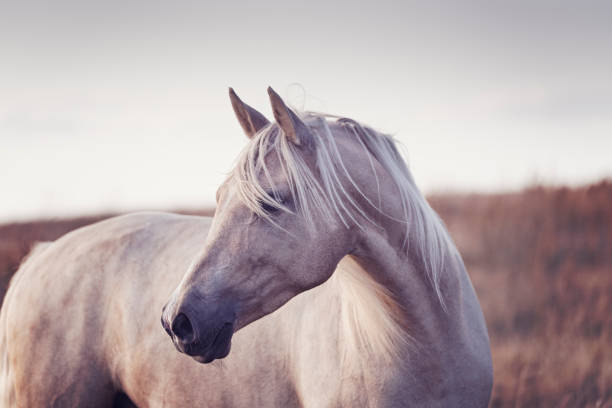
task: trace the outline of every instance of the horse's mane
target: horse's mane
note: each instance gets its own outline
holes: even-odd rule
[[[290,212],[294,212],[308,220],[322,217],[328,220],[340,221],[347,227],[351,224],[364,228],[363,222],[374,222],[347,189],[340,180],[347,180],[370,205],[386,216],[405,226],[403,248],[417,255],[442,305],[444,304],[439,282],[445,259],[449,251],[456,250],[438,216],[431,208],[417,187],[406,163],[398,151],[395,140],[390,136],[376,131],[351,119],[310,112],[298,114],[311,131],[316,156],[317,172],[312,171],[302,157],[299,148],[282,135],[282,129],[275,124],[267,125],[256,134],[243,152],[230,176],[235,178],[241,200],[256,214],[274,224],[273,217],[262,208],[262,203]],[[378,197],[366,197],[353,180],[343,161],[329,122],[335,119],[336,123],[349,132],[364,149],[377,184],[379,180],[374,163],[378,162],[393,180],[400,193],[393,200],[400,200],[403,211],[402,219],[398,219],[383,213],[381,206],[382,200],[390,198],[380,196],[380,187]],[[268,193],[274,190],[273,178],[266,165],[266,159],[269,154],[276,155],[281,166],[284,177],[288,182],[295,207],[295,212],[284,205],[280,198]],[[373,286],[374,280],[355,279],[355,268],[350,268],[351,274],[344,274],[350,280],[345,279],[353,289],[348,290],[345,283],[343,293],[361,291],[365,286]],[[377,298],[387,305],[387,296],[377,288]],[[267,190],[260,180],[262,172],[266,180]]]

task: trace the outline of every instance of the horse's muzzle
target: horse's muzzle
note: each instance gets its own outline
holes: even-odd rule
[[[226,357],[229,353],[231,349],[231,340],[234,330],[234,323],[225,323],[218,332],[213,341],[208,347],[196,347],[190,351],[186,351],[186,354],[190,355],[197,361],[203,363],[209,363],[216,359],[221,359]]]
[[[164,329],[171,338],[177,350],[192,357],[197,361],[203,363],[209,363],[216,359],[220,359],[225,357],[229,354],[231,347],[231,341],[234,331],[234,318],[216,319],[209,318],[204,321],[199,321],[193,318],[196,314],[183,311],[176,314],[175,318],[169,319],[166,313],[162,313],[162,317],[161,322]],[[215,321],[219,323],[212,323]]]

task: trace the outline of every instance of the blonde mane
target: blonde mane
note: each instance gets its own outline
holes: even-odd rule
[[[271,215],[262,208],[262,203],[296,215],[308,220],[320,217],[330,221],[340,220],[345,226],[356,225],[360,228],[365,227],[358,220],[375,223],[340,180],[347,180],[366,202],[386,217],[404,225],[405,230],[403,250],[415,253],[423,267],[440,303],[444,306],[444,300],[440,288],[440,276],[444,268],[444,260],[448,253],[456,250],[437,214],[433,211],[416,186],[406,163],[399,153],[394,139],[350,119],[321,114],[308,112],[300,114],[301,119],[309,126],[316,159],[317,172],[312,171],[303,159],[299,148],[282,135],[282,129],[274,124],[267,125],[256,134],[241,155],[230,177],[235,179],[240,198],[249,209],[271,223],[276,225]],[[406,335],[403,330],[398,330],[398,321],[395,312],[397,308],[391,293],[369,276],[355,263],[345,258],[333,276],[338,282],[341,295],[343,326],[352,331],[362,346],[390,351],[393,343],[405,340]],[[403,211],[402,219],[385,214],[381,208],[380,186],[378,197],[367,197],[359,188],[347,170],[328,121],[333,119],[353,136],[355,140],[365,151],[377,185],[380,181],[374,163],[379,162],[400,191],[395,199],[400,200]],[[285,179],[288,183],[295,210],[288,208],[280,198],[268,193],[275,190],[274,182],[266,163],[267,155],[276,155]],[[264,188],[260,179],[262,173],[268,188]]]
[[[376,281],[359,264],[352,256],[347,256],[342,259],[333,275],[330,279],[329,284],[338,295],[340,306],[340,327],[345,336],[341,344],[342,358],[344,364],[353,365],[359,363],[360,359],[354,357],[366,354],[385,363],[390,363],[402,358],[397,352],[407,346],[414,350],[418,345],[414,338],[408,333],[401,306],[396,301],[392,292]]]

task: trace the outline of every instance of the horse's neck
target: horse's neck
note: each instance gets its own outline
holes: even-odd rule
[[[453,320],[458,295],[462,291],[458,288],[462,265],[451,247],[445,255],[445,268],[440,275],[440,286],[444,293],[444,300],[448,303],[448,307],[444,308],[432,284],[430,277],[423,267],[424,263],[414,251],[406,251],[399,245],[395,245],[380,235],[373,234],[364,240],[354,254],[356,260],[365,272],[390,292],[394,301],[399,309],[398,323],[413,341],[412,344],[435,341],[438,336],[439,322]],[[418,244],[410,242],[409,248]]]
[[[304,393],[312,406],[342,405],[326,398],[339,398],[350,406],[366,406],[378,398],[383,398],[380,391],[393,389],[398,398],[404,398],[403,393],[419,389],[418,378],[414,373],[431,370],[431,358],[418,361],[423,352],[422,345],[435,340],[433,332],[425,333],[421,332],[433,317],[431,310],[435,308],[436,298],[425,279],[394,275],[416,275],[414,268],[403,259],[381,249],[380,257],[364,253],[358,253],[342,260],[334,275],[325,283],[299,296],[280,311],[284,332],[289,335],[286,357],[299,390]],[[350,396],[367,395],[374,400],[364,401],[350,400]],[[311,395],[313,390],[330,390],[319,395]]]
[[[289,314],[288,324],[293,325],[295,355],[302,355],[301,371],[318,372],[322,364],[331,372],[354,378],[363,378],[368,370],[380,374],[380,370],[372,370],[372,364],[390,370],[401,369],[412,362],[411,355],[419,352],[421,343],[435,340],[436,334],[431,322],[447,318],[426,275],[403,253],[384,240],[373,238],[351,255],[342,260],[333,276],[324,284],[298,297]]]

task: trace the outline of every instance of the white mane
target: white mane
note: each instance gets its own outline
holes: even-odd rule
[[[284,178],[288,181],[297,216],[312,219],[323,217],[329,220],[339,220],[347,227],[351,224],[364,228],[357,219],[364,219],[374,222],[340,181],[345,179],[360,193],[367,203],[389,218],[405,225],[404,250],[416,253],[425,270],[433,288],[443,307],[444,303],[439,283],[444,260],[449,251],[456,251],[441,221],[420,193],[405,162],[399,153],[392,137],[375,131],[350,119],[311,113],[301,113],[301,118],[309,127],[314,140],[314,149],[316,156],[317,172],[313,172],[303,159],[299,148],[282,135],[282,130],[276,124],[268,125],[256,134],[240,157],[230,177],[234,177],[241,200],[255,213],[274,224],[273,218],[262,207],[262,203],[278,208],[283,211],[292,212],[278,198],[268,193],[259,180],[260,174],[264,174],[268,184],[274,192],[274,182],[266,164],[267,155],[276,155],[281,165]],[[403,336],[397,326],[393,297],[372,279],[358,276],[358,271],[365,272],[357,265],[348,266],[345,258],[334,275],[339,284],[342,306],[343,324],[347,329],[351,329],[362,344],[375,349],[391,350],[393,344]],[[332,119],[346,129],[364,149],[377,184],[380,180],[375,170],[374,161],[380,163],[399,189],[399,195],[393,199],[400,200],[404,217],[398,219],[383,213],[380,205],[382,197],[367,197],[354,182],[344,163],[336,143],[334,135],[327,121]],[[367,313],[368,307],[378,309]]]

